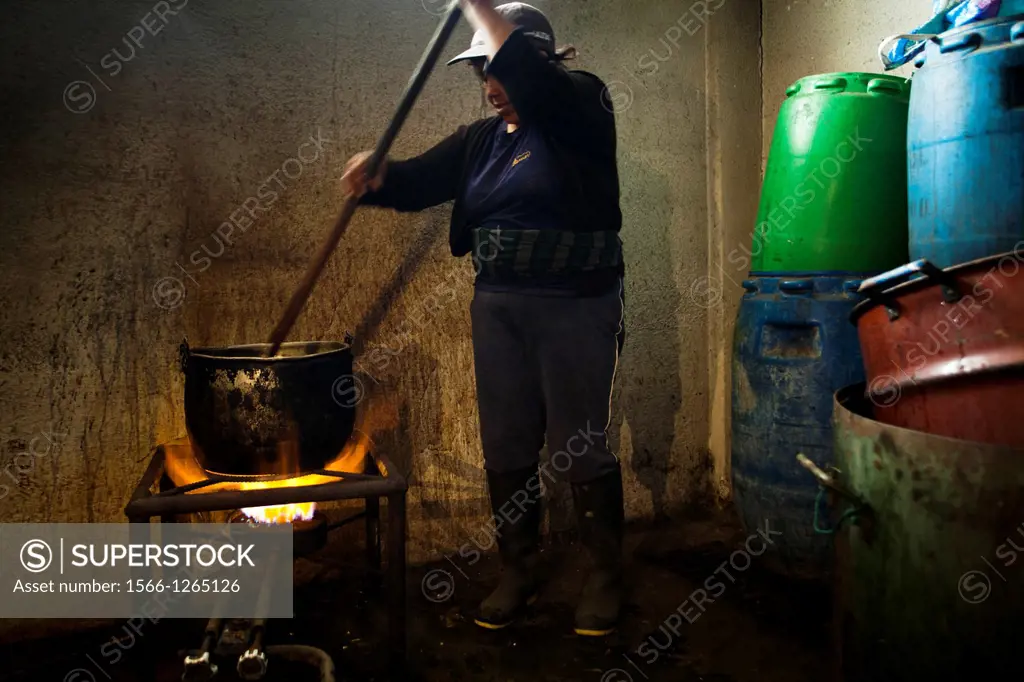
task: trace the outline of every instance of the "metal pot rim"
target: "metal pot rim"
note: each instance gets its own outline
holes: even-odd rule
[[[1008,257],[1023,260],[1016,250],[1009,251],[962,263],[943,269],[943,272],[958,276],[969,272],[989,263],[997,263],[1004,258]],[[893,299],[924,289],[932,287],[940,287],[939,283],[927,277],[922,276],[899,284],[878,293]],[[853,308],[850,314],[850,321],[855,324],[870,310],[883,305],[879,300],[864,300]]]
[[[281,350],[298,347],[319,346],[326,349],[318,352],[296,355],[277,355],[270,357],[265,357],[262,352],[257,352],[252,355],[233,355],[229,353],[248,350],[257,351],[264,351],[271,345],[267,343],[234,345],[221,347],[199,347],[188,350],[188,356],[201,358],[207,360],[229,362],[244,362],[262,364],[285,362],[298,362],[351,352],[351,344],[343,341],[309,341],[307,342],[286,342],[281,345]]]
[[[1011,445],[1002,445],[948,436],[887,423],[862,413],[862,409],[872,405],[869,393],[867,382],[861,382],[840,388],[833,395],[833,409],[834,421],[838,424],[854,425],[857,419],[863,424],[870,424],[884,429],[901,438],[925,439],[950,446],[965,445],[987,449],[996,453],[1018,454],[1024,453],[1024,449]]]
[[[928,365],[922,370],[914,370],[912,375],[902,372],[903,377],[865,391],[868,396],[884,396],[891,392],[891,386],[895,386],[901,393],[931,388],[936,385],[940,386],[956,378],[984,378],[997,373],[1012,372],[1024,372],[1024,349],[1002,348],[981,353],[965,358],[960,358],[947,362]]]

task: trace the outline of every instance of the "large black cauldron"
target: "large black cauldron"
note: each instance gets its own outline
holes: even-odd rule
[[[181,364],[185,377],[185,417],[188,434],[198,462],[207,472],[232,476],[288,475],[319,469],[339,454],[352,432],[360,389],[354,378],[350,337],[344,342],[296,342],[283,344],[277,356],[265,358],[269,343],[215,348],[189,348],[186,341],[180,346]]]

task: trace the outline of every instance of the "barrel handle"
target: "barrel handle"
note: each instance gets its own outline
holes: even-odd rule
[[[976,49],[981,45],[982,41],[981,34],[974,32],[970,32],[953,39],[942,39],[940,42],[940,52],[944,54],[955,51],[972,51]]]
[[[190,349],[188,344],[187,337],[185,337],[179,346],[179,360],[181,370],[184,374],[187,370],[188,360],[190,353]]]
[[[1024,39],[1024,21],[1020,21],[1015,24],[1011,29],[1010,37],[1012,42],[1016,42],[1020,40]]]
[[[810,294],[813,290],[813,282],[806,279],[798,280],[785,280],[779,283],[779,290],[787,294],[800,295],[805,295]]]
[[[942,287],[944,299],[947,303],[956,303],[963,297],[955,278],[925,259],[921,259],[868,279],[861,284],[858,292],[876,303],[885,307],[892,321],[900,317],[901,311],[898,305],[888,293],[892,288],[903,283],[914,275],[920,274],[930,282],[938,284]]]
[[[897,82],[879,78],[870,80],[866,88],[867,92],[874,94],[878,93],[883,94],[893,94],[898,95],[903,92],[903,87]]]
[[[840,77],[832,77],[834,78],[815,83],[814,88],[816,90],[824,90],[829,89],[842,88],[847,85],[847,79]]]

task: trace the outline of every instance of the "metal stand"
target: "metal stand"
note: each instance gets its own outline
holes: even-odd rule
[[[406,659],[406,583],[405,579],[406,565],[405,539],[406,533],[406,493],[402,492],[388,495],[388,570],[387,575],[389,607],[389,647],[393,654],[390,663],[393,679],[402,680]]]
[[[148,466],[124,511],[130,523],[150,523],[156,516],[163,522],[174,522],[176,515],[298,503],[336,501],[362,498],[365,502],[365,510],[343,520],[332,529],[359,519],[365,519],[366,541],[365,556],[375,585],[380,585],[382,574],[387,588],[389,660],[393,679],[402,679],[406,657],[406,506],[407,482],[385,455],[369,454],[365,474],[354,474],[324,470],[309,473],[337,477],[336,482],[290,487],[285,486],[260,489],[199,492],[204,486],[219,482],[217,477],[180,487],[172,487],[166,474],[166,454],[163,446],[157,446]],[[383,572],[380,530],[380,498],[385,498],[387,506],[387,566]]]

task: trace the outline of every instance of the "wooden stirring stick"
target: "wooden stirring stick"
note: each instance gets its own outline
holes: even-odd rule
[[[367,175],[371,178],[376,177],[380,165],[385,158],[462,15],[459,0],[452,0],[445,16],[435,33],[406,88],[397,110],[377,145],[367,167]],[[330,236],[316,255],[299,286],[292,296],[284,314],[270,336],[268,358],[275,355],[293,327],[331,255],[347,229],[359,203],[359,197],[349,196],[345,201]]]

